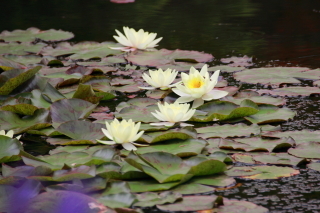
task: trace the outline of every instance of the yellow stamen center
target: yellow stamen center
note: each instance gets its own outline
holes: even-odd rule
[[[191,79],[188,83],[188,87],[191,88],[199,88],[203,86],[204,84],[204,83],[201,79],[195,78],[193,79]]]

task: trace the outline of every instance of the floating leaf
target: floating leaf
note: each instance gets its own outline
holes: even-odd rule
[[[195,63],[200,62],[206,62],[210,61],[214,58],[211,54],[203,53],[195,51],[176,50],[172,51],[170,50],[162,49],[158,51],[147,52],[143,51],[140,51],[134,54],[129,54],[126,58],[128,61],[134,64],[145,66],[157,67],[162,66],[167,64],[171,64],[176,61],[180,61],[193,62]]]
[[[211,192],[211,193],[215,191],[215,188],[207,186],[201,185],[202,184],[190,183],[188,181],[188,183],[180,185],[177,186],[170,190],[170,191],[185,195],[195,194],[202,193],[206,193]]]
[[[318,162],[312,162],[306,166],[309,168],[317,171],[320,171],[320,163]]]
[[[26,116],[21,118],[16,114],[12,112],[6,111],[0,111],[0,123],[1,129],[7,130],[12,129],[16,129],[13,131],[17,134],[31,129],[41,129],[47,127],[51,125],[48,120],[49,113],[47,110],[43,109],[37,109],[32,116]]]
[[[297,96],[309,96],[312,94],[319,94],[320,92],[320,88],[316,87],[283,87],[285,88],[281,88],[270,90],[258,90],[256,91],[260,94],[268,94],[276,96],[290,96],[288,97]]]
[[[164,142],[160,142],[147,147],[140,147],[136,152],[139,154],[162,151],[176,155],[180,157],[184,157],[193,156],[201,153],[202,149],[205,147],[206,143],[205,141],[196,139],[188,139],[184,141],[179,140]],[[120,153],[127,155],[128,155],[129,151],[124,151],[124,150]]]
[[[304,143],[300,144],[294,148],[290,148],[288,151],[288,153],[298,157],[307,158],[320,158],[320,154],[319,156],[320,150],[320,143],[318,142],[307,142],[309,143]]]
[[[243,82],[256,84],[256,83],[276,85],[279,86],[280,84],[287,83],[293,84],[295,83],[299,83],[301,82],[295,78],[310,79],[319,79],[320,77],[320,72],[318,71],[309,70],[308,68],[300,67],[273,67],[271,68],[258,68],[246,70],[234,74],[234,78],[238,80]]]
[[[29,53],[36,53],[40,52],[41,49],[47,45],[43,43],[32,44],[30,43],[18,43],[12,42],[14,43],[0,43],[0,54],[5,54],[22,55],[26,55]],[[17,58],[17,55],[16,57],[12,56],[13,57],[8,56],[4,56],[4,57],[8,57],[10,59],[18,62],[17,60],[11,59],[13,58]],[[38,63],[41,61],[41,57],[38,56],[38,59],[36,63]],[[31,57],[34,62],[34,59],[36,56],[31,56]],[[30,57],[26,57],[29,58],[30,60]],[[23,63],[22,60],[21,63]],[[1,38],[1,33],[0,36]]]
[[[18,56],[16,55],[4,55],[3,57],[11,60],[14,61],[27,65],[32,64],[37,64],[41,62],[42,58],[41,56],[33,55]],[[22,55],[21,53],[20,55]]]
[[[223,213],[264,213],[268,213],[269,211],[268,209],[250,202],[246,201],[231,200],[223,198],[223,205],[219,206],[219,207],[216,212]],[[216,211],[216,209],[213,210]]]
[[[259,112],[253,115],[244,118],[247,120],[251,122],[251,123],[262,124],[268,123],[281,122],[286,121],[293,118],[296,114],[295,112],[288,108],[279,108],[275,106],[271,105],[264,104],[259,106]]]
[[[34,113],[38,108],[30,104],[20,103],[21,104],[9,105],[5,105],[0,108],[1,110],[6,111],[10,111],[14,113],[25,115],[33,115]]]
[[[21,149],[22,151],[23,149],[20,143],[17,139],[14,138],[14,139],[11,138],[6,136],[0,135],[1,146],[0,147],[0,163],[3,163],[12,161],[16,161],[21,159],[19,155]]]
[[[132,106],[126,107],[115,113],[115,117],[117,118],[128,119],[126,120],[131,119],[135,122],[146,122],[144,123],[158,122],[158,119],[154,117],[151,113],[158,109],[158,106],[156,105],[152,105],[150,106],[144,107],[140,107]]]
[[[300,131],[287,131],[283,132],[277,131],[267,131],[262,132],[262,136],[269,137],[281,138],[284,137],[291,137],[295,140],[296,144],[301,144],[310,142],[315,141],[319,141],[320,137],[320,131],[315,131],[304,130]]]
[[[246,66],[250,66],[254,65],[252,63],[252,56],[250,59],[248,56],[244,55],[243,57],[239,57],[233,56],[229,58],[220,58],[221,62],[226,63],[231,63],[229,64],[228,65],[228,66],[237,67],[241,66],[242,67]]]
[[[182,197],[180,193],[170,191],[166,191],[158,194],[159,193],[154,193],[150,192],[142,193],[137,195],[137,199],[140,201],[134,203],[134,206],[149,207],[151,207],[157,205],[169,203],[173,203],[177,201],[182,199]]]
[[[221,125],[216,125],[198,128],[196,128],[197,133],[199,134],[198,136],[202,138],[221,137],[221,138],[232,137],[250,136],[251,134],[255,135],[260,134],[260,129],[258,125],[254,124],[250,126],[240,123],[241,124],[229,125],[230,124],[219,126]]]
[[[220,101],[216,101],[207,103],[197,108],[198,110],[203,111],[207,113],[206,115],[202,115],[202,113],[197,115],[195,115],[189,120],[192,121],[203,122],[207,122],[219,120],[220,121],[236,119],[256,114],[259,110],[257,109],[258,107],[255,103],[251,101],[246,99],[246,100],[242,101],[240,107],[237,106],[237,105],[230,102]]]
[[[89,102],[79,99],[63,99],[55,102],[51,105],[50,112],[52,119],[53,124],[52,124],[55,128],[59,126],[61,124],[67,121],[77,120],[79,119],[86,118],[92,111],[96,106],[96,104],[93,104]]]
[[[38,66],[34,68],[24,72],[14,77],[7,80],[5,84],[0,87],[0,95],[8,95],[16,88],[20,85],[28,80],[36,74],[41,68],[42,67]],[[10,71],[5,71],[8,72],[15,72],[15,70],[8,70]]]
[[[231,169],[225,172],[227,175],[232,176],[239,176],[243,178],[250,179],[277,179],[283,177],[289,177],[295,175],[300,174],[299,170],[296,170],[288,167],[268,166],[254,166],[250,167],[234,167]]]
[[[2,39],[6,41],[12,41],[29,42],[33,41],[37,38],[39,38],[45,41],[57,41],[66,40],[70,39],[74,37],[73,33],[60,30],[56,30],[52,29],[44,31],[42,31],[36,28],[32,27],[33,28],[29,28],[26,30],[15,30],[11,32],[7,31],[3,31],[0,35],[0,39]]]
[[[161,131],[148,133],[143,134],[138,141],[140,141],[148,143],[155,143],[168,140],[177,139],[185,140],[191,138],[196,138],[196,133],[193,128],[192,128],[188,127],[190,128],[173,129],[165,131]]]
[[[235,179],[226,175],[222,174],[218,174],[220,175],[213,175],[200,177],[196,177],[190,180],[188,183],[196,183],[206,185],[208,185],[220,188],[221,187],[225,187],[233,185],[237,184],[236,183]]]
[[[247,152],[254,151],[266,151],[271,152],[277,149],[285,148],[289,148],[293,146],[292,145],[296,144],[292,138],[284,138],[276,140],[260,139],[262,138],[256,137],[252,137],[250,138],[242,138],[231,140],[222,140],[219,145],[219,148],[224,149],[231,149],[247,151]]]
[[[19,69],[24,69],[27,68],[23,65],[14,61],[10,60],[0,56],[0,68],[4,70]]]

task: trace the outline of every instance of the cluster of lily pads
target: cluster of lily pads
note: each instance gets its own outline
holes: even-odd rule
[[[155,47],[160,40],[152,33],[125,28],[125,36],[118,31],[117,44],[113,42],[82,42],[75,44],[64,41],[73,38],[73,33],[57,30],[41,31],[35,28],[25,30],[5,31],[0,34],[0,70],[0,130],[0,154],[1,169],[0,186],[0,212],[37,212],[40,208],[50,212],[140,212],[146,207],[155,206],[161,210],[180,211],[193,211],[210,209],[214,212],[268,212],[266,208],[242,200],[231,200],[214,195],[214,190],[226,190],[231,187],[236,187],[236,178],[253,179],[275,179],[300,174],[295,166],[304,163],[311,169],[320,170],[319,156],[320,146],[319,139],[320,131],[282,131],[278,124],[293,119],[296,113],[285,106],[286,100],[283,96],[306,96],[320,92],[318,87],[291,86],[300,83],[299,78],[315,80],[314,85],[320,80],[320,70],[297,67],[250,68],[250,63],[243,67],[236,66],[230,60],[223,65],[208,67],[205,63],[213,60],[213,55],[194,51],[161,49],[150,51],[141,50]],[[275,89],[242,90],[222,79],[216,70],[233,75],[236,80],[244,83],[269,85]],[[25,148],[35,143],[35,138],[53,146],[49,153],[36,155],[36,150],[27,152]],[[247,166],[234,166],[236,162],[243,162]],[[131,142],[143,146],[137,148]],[[189,122],[185,126],[179,122]],[[280,88],[284,83],[289,86]],[[193,106],[186,102],[193,101]]]

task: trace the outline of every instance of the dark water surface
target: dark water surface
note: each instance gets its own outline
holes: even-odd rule
[[[320,1],[312,0],[293,1],[289,0],[138,0],[134,3],[126,4],[114,4],[106,0],[2,0],[1,4],[0,23],[0,32],[4,30],[26,29],[30,27],[36,27],[43,30],[52,29],[60,29],[73,32],[76,37],[71,41],[112,41],[115,34],[114,28],[122,31],[122,26],[127,26],[137,29],[142,28],[150,32],[155,32],[164,39],[159,43],[159,48],[193,50],[203,51],[212,54],[218,59],[232,56],[247,55],[256,59],[257,66],[263,66],[267,64],[285,66],[305,66],[313,68],[320,68]],[[237,188],[216,192],[229,199],[247,200],[268,208],[270,212],[289,213],[297,213],[320,212],[320,173],[312,170],[303,169],[299,175],[279,180],[251,181],[237,180],[243,184]],[[310,98],[294,98],[288,99],[287,107],[296,110],[298,115],[293,120],[282,124],[282,130],[296,130],[307,129],[314,130],[320,128],[320,98],[315,96]],[[158,211],[155,209],[148,209],[148,211]]]
[[[44,30],[52,28],[70,31],[76,35],[73,41],[101,41],[113,40],[114,29],[121,29],[123,25],[138,29],[142,28],[150,32],[157,32],[159,36],[164,37],[160,44],[159,48],[194,50],[204,51],[212,54],[218,58],[240,54],[257,57],[257,62],[280,60],[277,64],[283,65],[289,62],[295,65],[305,66],[320,67],[320,1],[310,0],[297,1],[287,0],[161,0],[138,0],[134,3],[126,4],[117,4],[111,3],[107,0],[19,0],[2,0],[1,4],[0,23],[0,31],[6,30],[23,29],[34,27]]]

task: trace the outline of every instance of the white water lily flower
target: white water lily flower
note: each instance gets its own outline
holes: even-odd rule
[[[159,88],[162,90],[166,90],[176,85],[178,83],[170,85],[175,79],[178,73],[177,71],[173,70],[168,68],[168,69],[164,71],[161,68],[155,71],[149,70],[149,74],[148,76],[145,72],[142,76],[145,81],[150,85],[153,87],[140,87],[138,88],[150,90],[154,89]]]
[[[177,102],[170,104],[166,102],[162,105],[163,104],[158,103],[159,111],[156,110],[155,113],[151,112],[153,116],[154,116],[159,120],[165,122],[155,123],[151,123],[151,125],[158,125],[173,126],[175,123],[183,121],[188,121],[194,114],[196,110],[194,109],[190,109],[190,104],[181,104]],[[184,126],[192,126],[194,125],[182,123],[179,125]]]
[[[228,92],[219,90],[213,89],[216,84],[217,84],[220,70],[215,71],[215,72],[210,78],[207,69],[207,65],[204,65],[200,72],[193,67],[190,68],[189,76],[185,73],[181,74],[183,84],[176,85],[176,88],[171,89],[180,96],[176,101],[180,103],[191,102],[189,101],[194,101],[192,107],[195,108],[201,105],[206,101],[222,98],[228,94]]]
[[[112,141],[107,141],[97,140],[98,142],[109,145],[117,144],[121,144],[126,150],[137,150],[137,149],[133,144],[140,146],[144,146],[133,142],[140,138],[144,131],[140,131],[138,134],[139,127],[140,129],[140,122],[136,124],[131,119],[127,121],[123,119],[120,123],[117,119],[115,119],[109,124],[107,121],[106,124],[107,129],[102,128],[103,133]]]
[[[5,131],[6,130],[1,130],[0,133],[0,135],[6,136],[12,138],[13,138],[14,132],[13,130],[9,130],[6,134]],[[21,137],[21,135],[20,135],[15,138],[19,140]]]
[[[123,34],[117,30],[116,29],[116,33],[119,35],[117,36],[113,36],[117,41],[125,47],[109,47],[112,49],[118,49],[124,51],[134,51],[138,49],[143,50],[152,48],[156,47],[158,42],[162,39],[162,37],[155,40],[157,34],[156,33],[152,33],[146,32],[142,29],[138,31],[136,31],[132,28],[127,27],[123,27],[124,33],[125,34]]]

